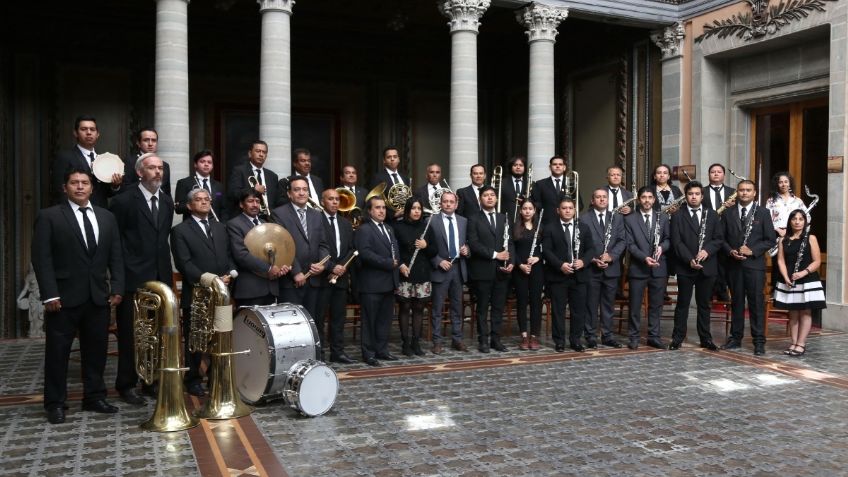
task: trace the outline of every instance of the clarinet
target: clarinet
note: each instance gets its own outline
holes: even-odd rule
[[[702,215],[700,223],[698,241],[698,249],[696,254],[700,252],[703,248],[704,243],[706,235],[707,209],[702,207]],[[701,260],[696,260],[696,263],[701,263]]]
[[[534,257],[535,253],[535,250],[539,233],[541,222],[544,211],[544,208],[540,212],[537,226],[533,236],[533,241],[532,239],[530,253],[528,259]]]
[[[577,257],[580,251],[580,237],[579,220],[575,215],[574,222],[574,241],[572,253],[571,266],[574,267]]]
[[[605,227],[604,236],[604,246],[602,255],[607,253],[609,244],[611,241],[612,231],[612,227],[616,212],[614,211]]]
[[[751,210],[748,217],[746,217],[746,221],[742,245],[743,247],[746,246],[750,235],[752,231],[753,225],[754,214],[757,209],[757,204],[754,202],[752,202]]]
[[[509,225],[507,221],[505,216],[504,218],[504,222],[503,245],[503,250],[508,252],[509,232]],[[509,262],[508,260],[504,260],[503,268],[508,267]]]
[[[661,233],[661,219],[662,215],[659,213],[656,214],[654,229],[653,234],[653,256],[655,259],[659,252]]]
[[[430,215],[426,223],[425,228],[420,237],[419,236],[419,240],[423,240],[429,228],[433,215]],[[412,256],[408,267],[411,271],[420,249],[416,248]]]
[[[799,271],[809,234],[810,227],[809,221],[800,240],[802,240],[796,260],[793,269],[793,275]],[[812,194],[807,186],[805,184],[805,191],[808,196],[813,198],[810,204],[807,208],[806,213],[809,214],[810,210],[816,206],[820,199],[819,195]],[[794,288],[795,284],[794,279],[790,284],[790,288]]]

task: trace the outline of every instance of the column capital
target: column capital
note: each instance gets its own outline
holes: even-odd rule
[[[527,28],[526,35],[529,42],[540,40],[554,41],[558,33],[557,28],[560,23],[568,17],[568,8],[561,8],[537,3],[533,3],[516,13],[516,18],[519,24]]]
[[[281,11],[290,14],[292,13],[292,9],[295,3],[295,0],[256,0],[259,5],[259,10],[261,14],[267,11]]]
[[[662,50],[662,59],[666,60],[682,56],[685,34],[684,26],[680,21],[660,31],[654,32],[651,36],[651,40]]]
[[[490,5],[491,0],[443,0],[438,3],[439,11],[450,20],[448,23],[451,33],[458,31],[469,31],[477,33],[480,24],[479,20]]]

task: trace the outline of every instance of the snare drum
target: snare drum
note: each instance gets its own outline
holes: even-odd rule
[[[298,362],[304,360],[317,359],[320,345],[317,329],[308,312],[299,305],[285,303],[276,305],[247,307],[239,310],[233,324],[233,350],[250,350],[250,353],[234,355],[237,386],[240,393],[245,401],[252,404],[282,398],[284,385],[290,369]]]
[[[328,366],[321,362],[313,360],[298,361],[290,370],[284,384],[283,397],[290,406],[306,416],[313,417],[322,415],[331,409],[335,402],[337,396],[339,383],[336,373]]]

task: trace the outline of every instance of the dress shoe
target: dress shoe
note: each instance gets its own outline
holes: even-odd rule
[[[633,350],[637,350],[639,346],[639,343],[637,342],[629,342],[627,346],[629,350],[630,349]]]
[[[668,347],[669,350],[678,350],[680,349],[682,345],[682,341],[674,340],[672,340]]]
[[[530,344],[529,337],[525,336],[523,336],[521,341],[519,345],[519,349],[522,350],[529,350],[530,348]]]
[[[200,383],[195,383],[187,386],[187,392],[191,395],[199,397],[203,397],[206,396],[206,392]]]
[[[484,343],[479,343],[478,346],[478,351],[482,353],[490,353],[490,348],[488,344]]]
[[[610,339],[602,342],[603,345],[606,346],[614,348],[621,348],[624,346],[616,340],[614,339]]]
[[[370,366],[374,367],[378,367],[382,365],[381,364],[376,358],[372,357],[364,360],[364,362]]]
[[[711,351],[719,351],[720,348],[713,342],[711,341],[707,341],[705,342],[701,342],[700,347],[703,348],[707,349]]]
[[[432,353],[436,355],[439,355],[443,353],[443,346],[439,343],[435,343],[432,349]]]
[[[756,356],[760,356],[765,355],[765,348],[763,344],[755,344],[754,349],[754,355]]]
[[[408,338],[404,338],[402,344],[402,353],[404,356],[411,357],[414,355],[412,349],[411,343]]]
[[[661,340],[654,340],[652,339],[647,341],[647,345],[650,347],[658,349],[666,349],[669,347]]]
[[[509,349],[498,340],[492,340],[490,344],[491,348],[495,350],[501,352],[505,352]]]
[[[152,385],[142,384],[141,389],[141,394],[148,396],[154,399],[158,399],[158,382],[154,382]]]
[[[460,341],[453,341],[451,347],[455,350],[460,351],[467,352],[468,350],[467,346],[462,342]]]
[[[569,347],[574,351],[579,352],[584,352],[586,349],[587,348],[580,344],[573,344]]]
[[[722,346],[722,349],[726,350],[737,349],[741,348],[741,344],[740,342],[736,340],[731,338],[732,339],[728,339],[726,343]]]
[[[591,339],[587,338],[586,341],[586,348],[591,349],[597,349],[597,342],[595,339]]]
[[[382,360],[391,361],[395,361],[399,360],[399,358],[387,352],[388,353],[381,353],[376,355],[376,358]]]
[[[147,401],[144,397],[141,396],[135,388],[131,388],[120,392],[121,399],[125,402],[132,405],[139,406],[145,405]]]
[[[421,347],[419,338],[413,338],[412,345],[411,344],[412,348],[414,354],[418,356],[425,356],[426,354]]]
[[[61,407],[57,407],[55,408],[47,409],[46,411],[47,415],[47,419],[49,423],[54,424],[60,424],[66,422],[64,409]]]
[[[559,344],[555,345],[555,350],[556,352],[561,353],[565,351],[565,346],[562,344]]]
[[[344,364],[351,364],[355,362],[355,361],[345,354],[341,354],[339,355],[331,355],[330,361],[333,362]]]
[[[119,410],[119,408],[110,404],[104,399],[99,399],[91,402],[83,403],[82,410],[86,411],[90,411],[98,413],[104,413],[108,414],[117,413]]]
[[[537,337],[535,336],[531,336],[530,340],[530,344],[529,346],[530,350],[539,350],[541,347],[540,343]]]

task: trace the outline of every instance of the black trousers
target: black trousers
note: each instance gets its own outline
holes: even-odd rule
[[[118,339],[118,365],[115,384],[115,388],[120,392],[136,387],[139,379],[137,373],[135,364],[134,321],[134,315],[133,294],[129,292],[117,308],[117,316],[116,320]]]
[[[552,312],[553,318],[552,337],[556,345],[565,345],[565,315],[566,305],[571,309],[571,324],[569,332],[569,341],[571,345],[578,345],[585,326],[586,300],[586,292],[587,284],[579,283],[573,277],[561,282],[549,282],[547,286],[551,299]]]
[[[320,289],[318,304],[318,311],[314,318],[319,331],[319,337],[323,343],[329,342],[329,346],[331,351],[331,356],[338,356],[344,353],[344,325],[346,317],[346,311],[347,291],[346,287],[327,286]],[[329,310],[329,339],[325,341],[324,328],[324,318]]]
[[[300,288],[280,288],[280,301],[297,304],[303,306],[317,324],[318,322],[316,318],[320,311],[318,305],[320,294],[322,288],[310,286],[308,283]]]
[[[503,279],[487,280],[481,280],[474,282],[476,300],[476,315],[478,338],[479,343],[483,343],[489,340],[496,341],[500,341],[502,323],[506,300],[510,282],[508,278]],[[491,328],[489,325],[489,316],[491,319]]]
[[[764,332],[765,306],[763,291],[765,279],[765,271],[750,269],[740,266],[731,265],[727,269],[732,298],[731,308],[732,312],[731,325],[731,336],[734,340],[741,341],[744,335],[745,307],[747,301],[752,339],[754,344],[764,344],[766,340]]]
[[[542,295],[544,283],[544,275],[541,262],[532,267],[530,275],[526,275],[520,270],[514,270],[513,275],[513,285],[515,289],[517,311],[516,314],[520,332],[528,332],[528,319],[527,308],[529,303],[529,333],[534,336],[541,336],[541,331]]]
[[[603,341],[613,340],[612,323],[615,297],[619,281],[619,277],[607,277],[600,273],[592,273],[589,284],[587,288],[587,308],[585,328],[585,335],[588,341],[597,339],[598,324],[600,320],[601,336]],[[614,266],[620,266],[619,263]]]
[[[368,293],[362,292],[360,296],[361,308],[361,349],[363,361],[379,355],[388,354],[388,341],[391,323],[394,317],[394,296],[392,291],[381,293]]]
[[[109,316],[109,306],[97,306],[90,302],[70,309],[65,307],[54,313],[45,313],[46,334],[44,380],[44,409],[64,407],[67,396],[67,377],[69,357],[74,337],[79,334],[84,403],[106,398],[106,388],[103,376],[107,356]]]
[[[661,313],[664,302],[668,277],[652,277],[650,278],[630,278],[629,283],[629,304],[630,308],[629,323],[629,341],[633,343],[638,342],[640,337],[641,317],[644,289],[648,288],[648,339],[661,340]]]
[[[712,341],[710,329],[710,311],[713,286],[715,277],[707,277],[700,274],[693,276],[678,274],[677,278],[678,292],[678,302],[675,308],[674,319],[674,327],[672,337],[673,341],[682,341],[686,337],[689,308],[694,288],[697,311],[697,330],[701,343]]]

